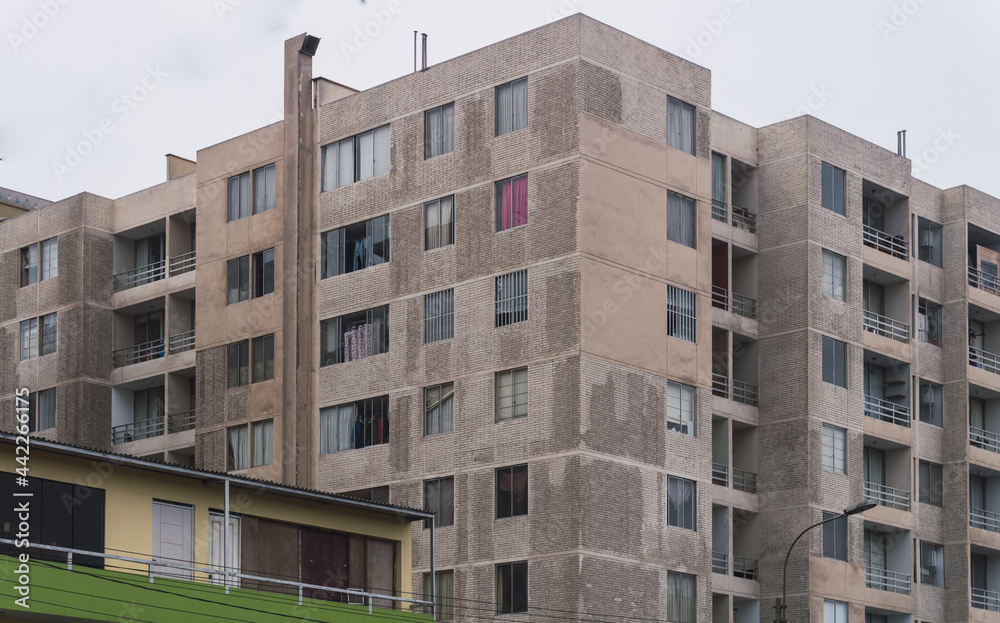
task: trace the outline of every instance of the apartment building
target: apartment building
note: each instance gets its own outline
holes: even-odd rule
[[[799,532],[867,497],[877,507],[810,531],[788,558],[788,620],[888,622],[1000,620],[1000,304],[1000,201],[965,186],[941,191],[911,177],[909,160],[807,115],[758,129],[711,110],[711,71],[578,14],[362,92],[311,74],[319,40],[305,34],[285,42],[285,119],[198,152],[195,162],[168,155],[167,182],[117,200],[82,194],[0,223],[5,296],[0,304],[3,417],[8,419],[14,386],[31,388],[38,436],[434,511],[438,592],[456,600],[438,618],[532,620],[543,618],[744,622],[772,619],[787,550]],[[412,584],[430,593],[430,529],[413,526]]]

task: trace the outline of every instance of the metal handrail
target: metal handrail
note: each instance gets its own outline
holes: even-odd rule
[[[170,276],[173,276],[185,273],[195,269],[196,265],[196,252],[191,250],[190,252],[179,255],[172,258],[170,260],[169,270]]]
[[[125,290],[159,280],[164,278],[166,271],[166,260],[161,260],[156,262],[114,275],[114,292]]]
[[[192,330],[169,336],[169,352],[172,354],[183,352],[195,348],[195,330]]]
[[[878,250],[904,260],[908,259],[908,243],[906,239],[901,236],[893,236],[885,232],[879,230],[869,225],[863,225],[863,243]]]
[[[866,481],[864,483],[864,495],[866,499],[876,502],[880,505],[906,511],[910,510],[910,492],[905,490],[895,488],[882,484]]]
[[[979,428],[970,425],[970,444],[976,447],[985,449],[996,453],[1000,453],[1000,436],[996,433]]]
[[[993,532],[1000,533],[1000,514],[988,510],[970,507],[970,526]]]
[[[758,387],[745,382],[733,379],[733,400],[747,405],[754,406],[758,406]]]
[[[750,493],[757,493],[757,475],[756,473],[733,467],[732,472],[732,485],[734,489]]]
[[[750,233],[756,233],[756,215],[748,210],[734,205],[732,207],[732,225],[746,230]]]
[[[194,429],[196,424],[196,409],[183,412],[168,414],[168,433],[174,433]]]
[[[906,427],[910,427],[910,408],[906,405],[902,405],[872,396],[865,395],[864,399],[864,412],[866,416],[900,425]]]
[[[865,330],[885,337],[889,337],[893,339],[904,343],[909,341],[909,327],[908,323],[901,322],[868,310],[863,310],[863,324]]]
[[[727,220],[727,204],[723,201],[712,198],[711,218],[724,222]]]
[[[902,573],[873,567],[869,565],[865,565],[865,578],[867,587],[907,595],[911,593],[911,576],[906,573]]]
[[[742,556],[735,555],[732,557],[733,567],[733,576],[739,578],[751,580],[758,580],[758,560]]]
[[[986,275],[979,270],[972,266],[968,266],[968,275],[969,285],[978,288],[996,295],[1000,295],[1000,279],[992,275]]]
[[[729,469],[727,465],[712,462],[712,483],[721,486],[728,486],[729,477],[728,472]]]
[[[712,389],[713,395],[728,398],[728,378],[724,375],[712,372]]]
[[[724,310],[728,310],[728,296],[729,294],[727,289],[713,284],[711,287],[711,298],[713,306]]]
[[[725,552],[720,552],[712,551],[712,572],[724,575],[728,573],[728,554]]]
[[[112,427],[112,445],[130,442],[163,435],[165,430],[163,430],[164,418],[161,416],[141,422],[134,422],[118,425]]]
[[[994,612],[1000,612],[1000,592],[973,587],[971,589],[971,605],[976,608],[983,609]]]
[[[1000,357],[992,353],[970,346],[969,349],[969,363],[974,367],[981,368],[996,374],[1000,374]]]
[[[732,312],[750,319],[756,319],[757,315],[757,304],[756,300],[734,292],[732,294]]]
[[[131,346],[121,349],[113,351],[113,367],[117,368],[122,367],[143,361],[159,358],[164,356],[164,350],[165,342],[162,338],[157,340]]]

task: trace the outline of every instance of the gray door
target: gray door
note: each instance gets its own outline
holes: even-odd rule
[[[193,507],[163,502],[153,501],[152,536],[152,552],[154,560],[175,565],[193,565]],[[192,571],[163,566],[154,566],[153,575],[164,577],[171,577],[191,580]]]

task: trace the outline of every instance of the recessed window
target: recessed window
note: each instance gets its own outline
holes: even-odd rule
[[[56,352],[57,348],[57,314],[54,312],[40,317],[40,354],[42,356]]]
[[[923,343],[928,343],[937,346],[941,346],[942,326],[942,307],[938,304],[920,297],[918,304],[917,326],[918,328],[918,340]]]
[[[451,196],[428,202],[424,204],[425,250],[430,250],[454,244],[454,197]]]
[[[846,475],[846,429],[823,423],[822,432],[822,465],[824,470]]]
[[[54,428],[56,415],[56,388],[52,388],[28,394],[27,398],[28,420],[28,430],[32,433]],[[23,398],[18,398],[17,408],[24,408]]]
[[[846,343],[829,337],[824,336],[822,339],[822,365],[823,381],[829,383],[846,388]]]
[[[347,138],[323,146],[321,151],[322,191],[327,191],[390,172],[390,125],[386,124],[378,128]]]
[[[495,421],[502,422],[527,417],[528,413],[528,367],[514,369],[496,373],[495,382],[495,400],[496,404]]]
[[[670,476],[668,480],[668,525],[691,530],[696,530],[696,485],[694,481],[678,477]]]
[[[495,209],[496,231],[498,232],[527,224],[528,220],[528,183],[527,175],[525,174],[497,182],[495,186]]]
[[[918,466],[918,502],[937,506],[943,506],[943,466],[928,461],[920,460]]]
[[[232,259],[227,262],[227,304],[233,304],[249,299],[249,257],[245,256],[238,258]]]
[[[454,619],[454,572],[450,570],[435,572],[436,596],[431,581],[431,574],[426,572],[423,576],[423,590],[424,600],[434,602],[438,621],[449,621]]]
[[[496,277],[495,284],[495,327],[501,327],[526,321],[528,317],[528,270],[524,269]]]
[[[424,389],[424,435],[428,436],[452,431],[454,424],[454,383],[447,383],[431,386]]]
[[[53,278],[58,276],[58,239],[54,237],[38,243],[21,248],[20,257],[21,266],[20,277],[20,283],[22,287]]]
[[[695,402],[696,392],[694,387],[672,381],[667,381],[667,428],[688,435],[695,436]]]
[[[917,225],[918,229],[918,259],[938,267],[942,266],[942,226],[919,216]]]
[[[227,345],[227,354],[228,388],[243,386],[249,384],[249,342],[245,340]]]
[[[667,239],[691,248],[696,248],[696,203],[693,199],[668,190],[667,201]]]
[[[673,337],[691,342],[697,342],[697,316],[696,293],[671,285],[667,285],[667,335]]]
[[[822,207],[841,215],[845,215],[846,177],[846,172],[842,169],[835,167],[829,163],[823,162],[821,176],[821,203]]]
[[[258,297],[273,293],[274,291],[274,276],[275,250],[274,248],[253,254],[253,278],[254,282],[253,297]]]
[[[426,344],[453,338],[454,334],[454,289],[450,289],[425,295],[424,300],[424,343]]]
[[[271,164],[253,171],[253,213],[256,214],[270,210],[275,207],[276,188],[275,171],[275,164]]]
[[[495,123],[496,137],[527,127],[528,117],[528,79],[525,77],[496,87],[495,100]]]
[[[247,469],[248,461],[247,425],[232,427],[227,429],[227,471],[240,470]]]
[[[847,561],[847,522],[846,517],[841,517],[823,524],[823,557],[844,561]],[[823,511],[822,517],[824,521],[840,515],[839,513],[835,513]]]
[[[454,148],[454,102],[425,111],[424,124],[425,135],[424,139],[425,147],[425,159],[452,152]]]
[[[424,496],[424,510],[433,512],[435,516],[435,526],[439,528],[454,525],[454,477],[428,479],[423,482]],[[431,528],[430,520],[424,520],[424,528]]]
[[[372,356],[389,352],[389,307],[384,305],[370,309],[320,321],[320,365],[325,366],[360,360]]]
[[[929,585],[939,587],[944,587],[944,557],[943,546],[926,541],[920,541],[920,568],[921,584]]]
[[[56,352],[57,348],[57,313],[51,313],[40,317],[25,320],[20,322],[20,357],[21,361]]]
[[[38,244],[33,244],[21,249],[20,255],[21,259],[20,284],[22,287],[33,284],[38,283],[39,248]]]
[[[528,515],[528,465],[516,465],[518,466],[505,467],[496,469],[496,519]]]
[[[693,155],[695,154],[696,119],[695,107],[687,103],[672,97],[667,97],[667,145]]]
[[[253,365],[252,376],[252,382],[255,383],[274,379],[274,334],[270,334],[252,339],[252,361]]]
[[[230,177],[228,181],[227,213],[228,221],[232,221],[249,216],[250,210],[250,172],[244,172],[242,174]]]
[[[828,599],[824,599],[824,614],[823,623],[849,623],[848,618],[848,603]]]
[[[922,379],[919,381],[919,420],[939,427],[943,427],[943,389],[941,385]]]
[[[389,443],[389,401],[387,395],[320,409],[320,454],[327,454]]]
[[[389,261],[389,247],[390,223],[389,214],[378,217],[326,232],[321,234],[321,278],[326,278],[375,266]]]
[[[697,619],[696,615],[697,609],[696,577],[694,575],[669,571],[667,589],[667,621],[681,623],[696,623]]]
[[[822,261],[823,279],[822,283],[824,295],[841,301],[845,300],[845,289],[846,257],[825,249],[822,252]]]
[[[251,466],[256,467],[273,464],[273,419],[270,419],[262,421],[251,423]]]

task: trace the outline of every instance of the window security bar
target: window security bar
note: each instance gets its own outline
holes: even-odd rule
[[[713,306],[724,310],[728,310],[728,290],[720,286],[712,285],[711,292],[711,297]]]
[[[196,422],[196,410],[186,411],[168,415],[168,433],[174,433],[194,429]]]
[[[118,444],[125,443],[160,436],[164,434],[163,426],[164,420],[162,416],[139,422],[135,422],[118,425],[112,427],[112,444]]]
[[[747,405],[754,406],[758,406],[758,387],[745,382],[733,379],[733,400]]]
[[[754,580],[758,580],[758,561],[754,559],[746,557],[734,555],[732,558],[733,562],[733,576],[739,578]]]
[[[995,374],[1000,374],[1000,357],[992,353],[970,346],[969,349],[969,363],[974,367],[984,369]]]
[[[893,236],[877,229],[869,225],[863,225],[863,244],[903,260],[908,260],[908,242],[901,236]]]
[[[195,269],[196,263],[196,254],[195,250],[190,252],[170,258],[169,272],[170,276],[173,276],[185,273]]]
[[[864,484],[864,495],[866,499],[876,502],[880,505],[906,511],[910,510],[910,495],[909,491],[899,489],[876,483],[866,481]]]
[[[900,425],[906,427],[910,427],[910,410],[908,406],[894,403],[871,396],[865,395],[864,410],[866,416]]]
[[[1000,592],[992,591],[985,589],[972,587],[971,592],[971,605],[976,608],[983,609],[994,612],[1000,612]]]
[[[970,508],[970,526],[993,532],[1000,533],[1000,514],[977,508]]]
[[[870,311],[864,309],[863,324],[866,331],[905,343],[909,341],[909,325]]]
[[[911,593],[911,580],[909,574],[890,571],[885,569],[881,569],[866,565],[865,570],[866,587],[907,595]]]
[[[712,389],[713,395],[728,398],[728,378],[724,375],[716,373],[712,373]]]
[[[179,334],[171,335],[169,341],[169,351],[171,355],[193,349],[195,346],[195,330],[190,330]]]
[[[969,285],[991,293],[995,295],[1000,295],[1000,281],[997,276],[982,272],[971,266],[968,269],[968,275]]]
[[[728,574],[728,554],[725,552],[718,552],[712,551],[712,572],[724,575]]]
[[[996,453],[1000,453],[1000,435],[977,427],[970,426],[970,444],[976,447],[985,449]]]
[[[113,352],[113,367],[117,368],[148,360],[159,358],[164,356],[164,348],[165,342],[162,338],[148,342],[120,349]]]
[[[733,300],[732,305],[732,312],[750,319],[756,319],[757,315],[757,304],[756,300],[737,293],[733,292],[732,296]]]
[[[756,215],[746,209],[735,206],[732,206],[732,226],[747,230],[750,233],[756,233]]]
[[[734,467],[732,470],[732,481],[734,489],[750,493],[757,493],[757,474]]]
[[[716,463],[712,463],[712,482],[717,485],[724,486],[728,486],[728,466],[723,464]]]
[[[164,278],[166,271],[166,261],[162,260],[157,262],[114,275],[114,291],[116,292],[125,290],[159,280]]]
[[[725,223],[727,219],[727,204],[723,201],[717,199],[713,199],[712,202],[711,214],[713,219],[721,221]]]

